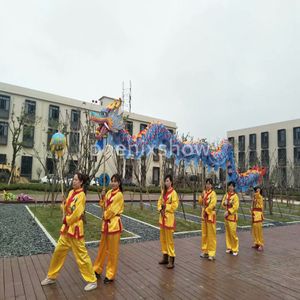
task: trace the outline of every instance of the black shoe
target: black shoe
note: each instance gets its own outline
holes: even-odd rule
[[[96,272],[95,271],[95,275],[97,279],[100,279],[101,278],[101,274],[99,274]]]
[[[168,254],[163,254],[163,257],[161,261],[159,261],[159,264],[168,264],[168,258],[169,258]]]
[[[105,283],[103,284],[107,284],[113,282],[113,279],[108,279],[106,276],[103,282]]]

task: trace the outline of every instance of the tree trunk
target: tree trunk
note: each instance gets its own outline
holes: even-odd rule
[[[16,161],[16,153],[17,155],[16,149],[13,148],[13,155],[11,165],[11,171],[8,183],[9,186],[11,184],[9,183],[14,183],[14,173]]]

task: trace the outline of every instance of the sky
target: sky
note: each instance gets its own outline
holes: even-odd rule
[[[132,112],[151,116],[176,122],[179,132],[198,138],[206,138],[212,142],[226,136],[226,131],[276,122],[300,118],[300,0],[169,0],[129,0],[123,1],[83,0],[0,0],[0,81],[59,95],[87,101],[105,96],[122,97],[122,81],[127,87],[132,81]]]

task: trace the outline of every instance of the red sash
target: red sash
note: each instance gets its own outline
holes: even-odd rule
[[[81,188],[77,190],[74,190],[71,196],[67,199],[66,206],[66,215],[69,216],[72,214],[72,210],[71,212],[70,207],[71,204],[74,200],[75,196],[82,192],[84,190]],[[66,217],[65,215],[63,222],[65,225],[64,231],[61,231],[61,234],[65,234],[68,230],[69,229],[69,225],[67,225],[66,221]],[[77,238],[81,238],[79,236],[79,229],[76,225],[75,232],[74,236],[71,235],[71,236],[76,238],[77,235]],[[82,216],[80,216],[79,220],[83,219],[82,218]]]
[[[235,192],[233,193],[227,193],[227,203],[226,208],[228,212],[229,208],[233,207],[231,206],[233,205],[229,203],[230,199],[234,194],[235,196]]]
[[[203,200],[205,207],[209,206],[208,205],[207,201],[209,197],[212,192],[212,190],[210,190],[210,191],[206,193]]]
[[[203,208],[203,215],[204,219],[206,222],[215,223],[215,217],[214,215],[214,220],[212,221],[208,221],[208,215],[206,211],[205,210],[206,207],[208,207],[209,203],[208,204],[208,199],[212,192],[212,190],[210,190],[210,191],[206,193],[203,199],[203,203],[205,206],[205,208]]]
[[[68,200],[66,204],[66,211],[68,214],[69,215],[73,212],[69,211],[70,206],[73,201],[75,196],[83,191],[82,187],[81,189],[77,190],[74,190],[72,194]]]
[[[166,203],[168,200],[169,195],[175,190],[172,188],[170,190],[165,193],[165,195],[163,195],[164,205],[166,205]],[[165,225],[166,221],[166,217],[168,217],[164,214],[166,213],[163,214],[162,223],[163,227],[167,226]]]
[[[165,205],[167,201],[169,196],[173,191],[175,189],[172,188],[168,191],[167,192],[163,197],[163,198]]]
[[[113,201],[112,199],[119,191],[119,189],[116,190],[111,192],[110,198],[106,200],[105,206],[105,210],[106,209],[111,205]],[[104,220],[105,224],[104,222],[104,233],[108,233],[108,225],[110,222],[110,220]]]
[[[227,203],[226,208],[227,212],[230,208],[232,208],[233,205],[229,203],[230,199],[234,194],[235,196],[235,192],[231,193],[227,193]],[[234,216],[234,220],[229,220],[228,217],[229,215],[225,218],[227,221],[236,222],[236,213]]]
[[[254,208],[251,210],[256,211],[262,212],[262,208]]]
[[[262,214],[261,215],[261,219],[256,221],[254,220],[255,218],[255,212],[254,214],[255,210],[257,212],[261,212],[261,214],[263,211],[263,209],[261,208],[253,208],[252,211],[252,222],[255,223],[259,223],[263,221],[264,219],[263,214]]]

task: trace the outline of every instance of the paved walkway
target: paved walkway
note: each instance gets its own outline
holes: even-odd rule
[[[217,235],[218,243],[217,258],[215,262],[210,262],[199,258],[199,249],[200,237],[195,237],[175,240],[176,254],[176,268],[168,271],[164,266],[157,265],[157,261],[161,258],[159,241],[152,241],[141,243],[121,245],[119,271],[115,282],[109,285],[105,285],[100,281],[97,289],[89,293],[83,291],[84,284],[71,253],[67,259],[56,285],[41,287],[40,282],[45,276],[51,256],[50,254],[45,254],[21,257],[0,258],[0,299],[36,299],[40,300],[47,299],[172,299],[220,299],[224,300],[241,299],[300,299],[300,288],[299,284],[300,272],[300,225],[290,225],[292,226],[277,227],[265,229],[266,250],[262,254],[250,248],[251,244],[250,232],[240,232],[240,254],[237,258],[225,253],[224,234]],[[94,261],[97,249],[93,248],[88,251]]]

